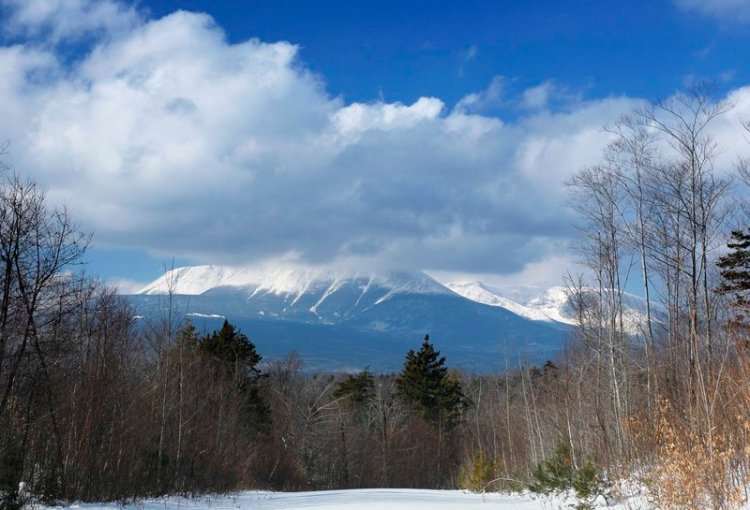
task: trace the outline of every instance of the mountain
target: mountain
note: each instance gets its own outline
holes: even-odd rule
[[[445,286],[460,295],[476,302],[504,308],[520,316],[533,320],[560,323],[573,326],[577,324],[576,312],[570,292],[565,287],[557,286],[546,288],[531,286],[514,287],[499,289],[476,281],[472,282],[449,282]],[[622,293],[623,325],[626,332],[630,334],[641,333],[647,317],[646,304],[644,299],[629,293]],[[662,307],[657,304],[652,304],[652,316],[655,327],[663,327],[667,319]],[[598,294],[595,289],[586,288],[582,290],[584,299],[590,302],[596,302]]]
[[[146,287],[139,294],[128,296],[144,322],[163,314],[170,301],[166,296],[171,292],[171,308],[189,318],[199,327],[207,331],[219,326],[224,317],[236,324],[253,340],[267,360],[282,357],[296,350],[310,368],[330,370],[357,370],[369,366],[376,371],[400,371],[407,349],[418,347],[424,335],[429,333],[437,348],[447,357],[448,366],[478,372],[501,370],[523,359],[539,362],[554,357],[571,328],[568,324],[526,316],[515,311],[466,298],[421,272],[398,271],[370,272],[286,267],[242,269],[213,266],[198,266],[174,269]]]
[[[537,321],[552,321],[572,325],[576,325],[574,311],[565,288],[560,286],[552,287],[540,290],[533,287],[519,288],[503,291],[492,288],[480,282],[453,282],[446,284],[447,288],[464,297],[476,302],[504,308],[520,316]],[[516,299],[506,297],[511,291]]]

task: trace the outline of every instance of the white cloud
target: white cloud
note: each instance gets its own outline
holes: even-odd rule
[[[466,95],[455,105],[454,112],[459,113],[482,113],[502,105],[505,81],[503,77],[495,76],[492,80],[487,88],[479,92]]]
[[[464,76],[464,69],[467,64],[472,61],[475,60],[478,55],[478,50],[477,46],[473,45],[464,50],[464,51],[459,52],[458,58],[460,63],[459,68],[459,76]]]
[[[719,19],[723,21],[738,22],[750,22],[750,3],[746,0],[675,0],[676,4],[683,9]]]
[[[553,251],[552,242],[567,235],[569,221],[560,208],[562,179],[586,159],[575,154],[597,155],[601,140],[587,134],[617,113],[608,100],[566,114],[541,113],[508,125],[492,117],[445,110],[442,100],[424,97],[409,105],[381,102],[347,104],[327,94],[320,78],[304,68],[297,58],[297,46],[284,42],[268,44],[255,40],[230,45],[209,16],[179,12],[164,18],[142,22],[115,39],[101,39],[83,59],[68,67],[52,49],[45,52],[18,46],[0,49],[0,63],[7,77],[0,90],[0,114],[15,121],[4,124],[0,139],[12,139],[12,161],[19,170],[32,173],[49,188],[50,198],[66,200],[101,245],[146,248],[159,253],[211,262],[247,263],[293,253],[301,261],[314,263],[351,258],[369,263],[388,262],[438,268],[477,268],[484,271],[512,271]]]
[[[0,5],[10,14],[4,22],[5,31],[13,35],[22,35],[40,37],[47,42],[55,44],[64,39],[76,39],[92,35],[111,35],[121,33],[131,29],[141,21],[141,15],[133,8],[112,0],[0,0]]]
[[[543,109],[547,107],[551,97],[554,92],[554,86],[552,82],[548,81],[537,86],[526,89],[523,93],[521,99],[521,103],[523,107],[531,109]]]
[[[143,282],[125,278],[114,278],[107,281],[107,285],[111,286],[117,289],[118,293],[123,294],[134,294],[139,292],[147,286],[151,282]]]
[[[558,246],[559,252],[544,259],[527,263],[519,271],[509,274],[477,273],[467,272],[436,271],[429,273],[432,277],[443,283],[479,281],[499,289],[509,290],[515,288],[527,288],[532,287],[547,288],[551,286],[566,285],[567,272],[571,271],[571,276],[576,277],[574,270],[580,270],[567,250],[563,246]]]
[[[209,16],[181,11],[161,19],[132,21],[130,9],[105,1],[123,21],[95,25],[119,29],[117,37],[98,37],[85,55],[71,65],[57,47],[28,44],[0,47],[0,140],[11,140],[10,164],[44,183],[52,200],[65,200],[84,227],[93,230],[99,246],[139,249],[209,263],[245,264],[282,258],[308,263],[340,262],[395,265],[471,273],[513,273],[557,257],[571,231],[562,182],[572,171],[598,160],[607,136],[599,129],[638,102],[625,97],[577,103],[563,112],[552,112],[537,100],[538,108],[511,122],[476,113],[479,104],[500,98],[502,81],[495,82],[472,103],[448,111],[440,99],[423,97],[413,103],[348,103],[327,93],[322,79],[299,62],[296,45],[284,42],[270,44],[255,40],[230,44]],[[69,24],[52,30],[60,37],[77,35]],[[39,15],[38,27],[54,21],[48,16]],[[78,6],[100,5],[80,0]]]

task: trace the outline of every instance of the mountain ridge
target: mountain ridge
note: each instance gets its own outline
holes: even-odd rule
[[[425,334],[429,334],[454,366],[474,371],[490,371],[504,368],[510,356],[516,362],[522,357],[540,361],[554,357],[570,327],[565,324],[531,320],[500,307],[486,305],[463,297],[425,273],[409,271],[369,272],[319,270],[285,268],[276,270],[236,269],[213,266],[199,266],[190,268],[178,268],[144,288],[141,294],[128,296],[139,314],[145,316],[164,305],[163,295],[172,291],[173,303],[190,319],[208,329],[217,327],[224,316],[245,330],[264,352],[275,358],[296,350],[319,369],[339,369],[366,362],[376,370],[397,370],[403,362],[405,352],[419,343]]]
[[[539,321],[552,321],[575,326],[576,320],[567,313],[568,302],[568,294],[565,288],[561,286],[555,286],[547,288],[538,295],[523,301],[516,301],[504,295],[502,291],[478,281],[468,282],[450,282],[445,285],[458,294],[473,301],[493,306],[501,307],[528,319]]]

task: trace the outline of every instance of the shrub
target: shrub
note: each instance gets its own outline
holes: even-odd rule
[[[559,444],[556,448],[553,456],[539,464],[532,473],[533,479],[528,488],[533,492],[543,494],[548,494],[572,489],[580,501],[576,508],[581,509],[592,508],[590,501],[597,496],[606,492],[607,484],[602,472],[596,466],[591,458],[587,458],[585,463],[579,468],[574,467],[570,447],[564,444]]]
[[[741,508],[746,502],[745,488],[750,482],[750,474],[739,468],[750,451],[736,431],[744,427],[750,433],[750,423],[739,423],[727,429],[715,426],[708,430],[692,429],[690,423],[679,419],[679,415],[668,401],[660,400],[656,408],[656,420],[652,430],[643,430],[635,419],[631,425],[638,439],[652,446],[655,455],[653,460],[646,470],[645,485],[660,508],[671,509],[694,508]]]
[[[529,489],[533,492],[544,494],[566,490],[572,486],[575,471],[573,466],[570,448],[564,444],[558,444],[552,457],[544,461],[537,466],[532,473],[533,481],[529,485]]]
[[[499,471],[502,466],[502,462],[490,459],[485,455],[483,450],[481,449],[471,457],[467,465],[463,465],[459,479],[459,484],[461,488],[474,492],[482,492],[488,484],[499,477]]]

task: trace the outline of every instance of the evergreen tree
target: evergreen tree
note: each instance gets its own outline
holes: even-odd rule
[[[462,390],[460,382],[450,377],[445,362],[445,357],[435,350],[427,334],[419,351],[411,350],[407,353],[403,371],[399,374],[396,380],[397,393],[410,407],[421,415],[430,425],[450,428],[458,422],[461,411],[468,406],[468,400]]]
[[[257,352],[253,343],[225,319],[221,328],[206,336],[200,344],[201,349],[224,367],[228,374],[239,380],[248,377],[256,381],[261,373],[257,367],[262,358]]]
[[[736,312],[736,316],[729,322],[733,325],[747,329],[750,325],[747,320],[750,309],[750,301],[747,296],[750,291],[750,231],[742,230],[736,230],[731,232],[731,239],[726,245],[731,251],[718,259],[717,265],[720,269],[720,273],[723,281],[717,290],[721,293],[731,295],[732,299],[730,305]]]
[[[199,345],[200,350],[209,356],[220,367],[219,372],[232,381],[241,401],[241,412],[247,425],[253,430],[265,428],[270,420],[270,410],[261,394],[259,381],[263,376],[258,366],[262,358],[249,338],[236,329],[234,325],[225,320],[221,328],[205,337]]]
[[[362,409],[369,405],[375,395],[375,390],[373,377],[371,372],[367,368],[365,370],[355,375],[350,375],[343,381],[339,383],[333,394],[333,398],[344,398],[354,407],[358,409]]]
[[[177,332],[176,338],[177,342],[177,345],[188,350],[198,349],[200,337],[195,327],[191,321],[187,319]]]

